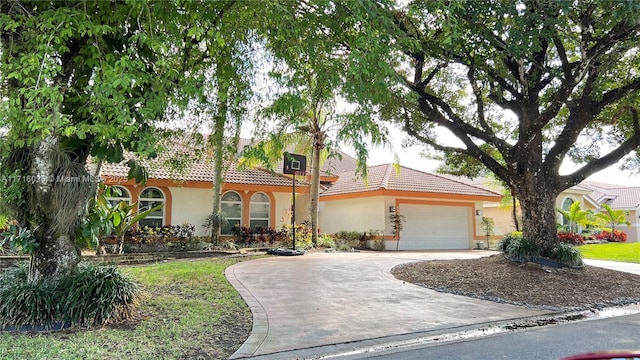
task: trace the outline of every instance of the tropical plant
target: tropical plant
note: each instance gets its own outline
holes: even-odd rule
[[[30,229],[14,224],[10,224],[7,230],[2,235],[2,239],[0,239],[0,248],[7,244],[11,247],[10,248],[20,254],[31,254],[40,245]]]
[[[151,214],[161,209],[164,204],[161,204],[136,214],[133,213],[138,207],[138,203],[129,204],[123,200],[114,205],[116,206],[109,207],[107,218],[113,226],[113,230],[118,240],[117,252],[122,254],[123,250],[124,238],[127,232],[136,224]]]
[[[618,230],[611,231],[605,230],[601,230],[601,231],[594,233],[594,237],[599,240],[606,240],[612,242],[626,242],[627,240],[627,235],[625,232]]]
[[[583,236],[579,234],[572,232],[558,232],[558,240],[562,243],[566,243],[574,245],[579,245],[584,244],[585,241]]]
[[[576,201],[571,204],[569,211],[560,208],[556,209],[568,222],[568,226],[567,231],[575,233],[579,231],[579,226],[587,225],[592,223],[593,212],[589,210],[582,210],[580,201]]]
[[[629,211],[621,210],[614,210],[610,206],[606,204],[602,204],[601,207],[605,211],[603,212],[597,213],[594,215],[601,223],[605,227],[610,227],[611,231],[610,234],[614,234],[616,231],[615,226],[623,224],[628,226],[626,227],[631,227],[631,223],[626,219],[629,215]]]

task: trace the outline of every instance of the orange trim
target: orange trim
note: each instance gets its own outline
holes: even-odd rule
[[[160,186],[148,185],[143,187],[139,186],[124,185],[120,184],[118,185],[125,187],[130,191],[132,199],[132,203],[137,203],[139,200],[139,196],[142,191],[148,188],[153,187],[157,188],[162,191],[165,197],[164,206],[164,218],[163,225],[169,225],[173,223],[171,223],[172,217],[172,194],[169,188]],[[137,214],[137,206],[134,210],[134,213]]]
[[[275,204],[275,198],[273,194],[269,192],[261,191],[249,191],[240,195],[243,197],[243,226],[249,226],[250,218],[250,201],[252,196],[257,193],[262,193],[266,195],[269,199],[270,205],[269,226],[274,227],[273,223],[275,218],[276,209]]]
[[[401,204],[410,204],[429,205],[448,206],[461,207],[459,206],[469,207],[471,211],[472,229],[472,240],[481,240],[487,237],[483,236],[477,234],[476,229],[476,217],[475,213],[476,207],[475,203],[471,202],[449,202],[445,201],[425,200],[405,199],[401,199],[395,198],[395,205],[398,213],[401,213]],[[395,240],[399,239],[399,233]]]
[[[282,192],[291,192],[291,186],[258,185],[254,184],[246,184],[224,183],[222,187],[222,191],[232,190],[241,191],[245,191]],[[145,186],[166,187],[180,187],[197,188],[212,189],[213,187],[212,183],[207,181],[183,181],[160,179],[150,179]],[[138,187],[141,185],[136,184],[134,180],[127,180],[126,177],[102,176],[103,181],[107,185],[114,185]],[[300,185],[296,184],[296,192],[305,193],[309,193],[308,185]]]
[[[494,197],[488,196],[453,194],[441,193],[419,192],[392,190],[380,189],[378,190],[361,192],[335,195],[321,196],[319,201],[327,201],[349,199],[377,196],[413,197],[416,198],[435,198],[453,200],[492,201],[498,201],[502,198],[499,196]]]

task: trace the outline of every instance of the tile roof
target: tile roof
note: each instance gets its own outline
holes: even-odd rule
[[[210,156],[203,152],[199,153],[196,147],[177,143],[170,145],[169,150],[161,153],[155,159],[140,159],[139,161],[147,170],[151,179],[186,181],[192,181],[213,182],[214,177],[213,168],[213,162]],[[292,187],[291,178],[261,169],[238,170],[235,166],[229,166],[225,174],[225,183],[259,185],[282,186]],[[127,160],[133,158],[132,153],[125,153],[126,160],[118,164],[104,163],[101,168],[101,175],[109,177],[127,177],[129,169],[126,164]],[[171,163],[185,167],[179,170],[172,170]]]
[[[580,185],[592,191],[589,195],[599,204],[605,203],[615,209],[635,209],[640,207],[640,187],[626,187],[618,185],[607,184],[588,181],[584,181]]]
[[[325,196],[367,192],[379,190],[390,190],[414,192],[439,193],[476,196],[500,197],[501,195],[495,192],[476,186],[471,185],[441,176],[401,166],[398,172],[394,164],[384,164],[369,168],[366,183],[363,178],[356,175],[353,170],[341,173],[336,183],[322,193],[321,196]]]

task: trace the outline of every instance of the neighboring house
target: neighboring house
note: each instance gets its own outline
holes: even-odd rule
[[[475,242],[484,239],[479,226],[485,202],[500,201],[501,195],[483,188],[405,167],[397,167],[390,164],[369,167],[367,181],[355,175],[356,159],[343,153],[341,158],[333,157],[323,164],[319,213],[319,228],[322,233],[334,233],[342,230],[363,232],[379,231],[388,250],[459,249],[476,248]],[[206,160],[196,161],[177,176],[165,167],[168,155],[146,162],[150,180],[143,187],[127,179],[128,168],[125,163],[102,165],[100,174],[106,184],[121,187],[123,194],[120,199],[139,203],[142,210],[163,202],[164,208],[140,222],[144,226],[179,225],[187,222],[196,226],[196,235],[208,235],[204,225],[212,210],[212,164]],[[221,235],[232,236],[231,227],[235,225],[280,228],[291,223],[292,178],[260,169],[238,170],[232,165],[226,173],[222,191],[222,208],[230,224],[222,228]],[[298,181],[296,188],[296,222],[300,223],[309,219],[309,198],[308,183]],[[405,216],[406,221],[399,236],[394,236],[389,214],[395,211]]]
[[[631,223],[630,228],[623,224],[617,226],[616,229],[626,233],[628,242],[640,242],[640,187],[629,187],[588,181],[584,181],[579,184],[563,191],[556,199],[555,207],[569,210],[573,202],[580,201],[582,209],[597,212],[602,211],[601,205],[606,204],[617,210],[628,211],[627,221]],[[503,235],[515,230],[510,209],[501,207],[498,203],[486,203],[485,208],[485,216],[493,218],[495,223],[494,231],[495,235]],[[485,180],[467,180],[461,179],[478,185],[484,183],[483,187],[501,192],[501,189],[497,189]],[[561,225],[566,225],[567,220],[558,212],[556,221]]]

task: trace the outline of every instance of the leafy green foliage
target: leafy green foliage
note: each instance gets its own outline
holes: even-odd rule
[[[491,235],[493,235],[494,227],[495,223],[493,219],[493,218],[486,217],[482,216],[480,226],[488,240]]]
[[[136,224],[154,212],[160,210],[164,204],[161,204],[134,215],[134,210],[138,208],[138,203],[129,204],[125,201],[121,201],[113,205],[108,199],[119,194],[117,188],[101,185],[100,189],[94,201],[93,206],[81,227],[81,237],[86,243],[96,247],[99,243],[100,237],[110,235],[114,232],[121,243],[126,233]]]
[[[335,248],[336,246],[336,242],[334,238],[333,237],[326,234],[323,234],[319,236],[318,237],[317,247],[331,248]]]
[[[28,266],[22,265],[18,269],[0,276],[0,326],[21,326],[25,325],[42,326],[46,326],[54,321],[59,320],[57,306],[53,297],[56,288],[54,284],[50,282],[33,282],[27,280],[28,274]]]
[[[139,286],[113,266],[102,267],[90,264],[83,264],[63,276],[59,282],[41,281],[28,281],[28,267],[24,264],[3,274],[0,278],[0,325],[22,326],[26,325],[50,327],[53,322],[67,322],[79,326],[97,326],[122,320],[130,316],[137,303],[139,292]]]
[[[11,249],[21,254],[30,254],[40,245],[35,238],[32,232],[28,229],[15,224],[10,224],[7,230],[2,235],[2,239],[0,239],[0,248],[8,243]]]
[[[510,240],[507,247],[505,252],[509,257],[518,261],[527,262],[535,259],[542,255],[542,253],[539,245],[535,242],[526,238],[522,237],[523,238],[514,238]]]
[[[581,255],[578,249],[570,243],[560,242],[552,249],[549,255],[551,259],[572,267],[582,266],[583,264]]]
[[[501,239],[497,246],[497,250],[506,253],[508,248],[509,248],[511,242],[516,241],[518,241],[522,239],[522,232],[519,232],[515,231],[508,234]]]
[[[630,212],[623,210],[615,210],[605,203],[600,206],[606,211],[602,213],[596,213],[594,216],[599,220],[602,225],[607,226],[611,228],[612,232],[615,232],[615,226],[622,224],[629,226],[632,224],[626,219]]]
[[[403,226],[406,221],[405,215],[401,214],[397,212],[394,212],[389,215],[390,222],[391,220],[392,229],[392,233],[394,236],[398,236],[402,230]]]
[[[75,325],[86,326],[96,326],[121,321],[130,317],[138,304],[139,286],[114,266],[99,266],[92,264],[84,263],[77,267],[57,284],[56,304],[58,304],[61,318]]]
[[[582,210],[580,201],[574,201],[571,205],[569,210],[559,209],[555,209],[569,222],[567,230],[569,232],[578,232],[578,226],[585,226],[593,223],[592,219],[594,215],[592,211],[586,210]]]

